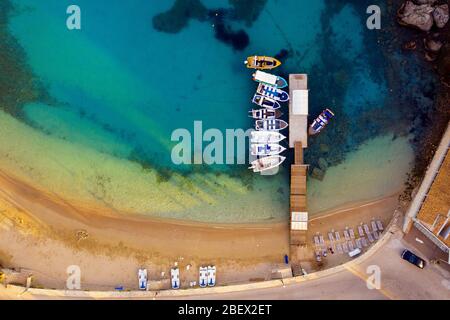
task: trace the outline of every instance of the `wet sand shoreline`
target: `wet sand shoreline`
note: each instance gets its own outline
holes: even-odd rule
[[[127,217],[115,216],[111,211],[99,212],[85,205],[80,208],[25,185],[0,171],[0,242],[2,246],[0,253],[0,262],[5,267],[24,268],[35,275],[37,284],[42,287],[63,288],[67,276],[65,272],[68,265],[75,264],[82,268],[87,289],[107,290],[119,283],[131,288],[135,285],[137,268],[144,267],[149,268],[150,278],[161,280],[162,287],[167,287],[167,272],[176,262],[183,272],[184,286],[197,278],[195,270],[202,264],[214,263],[220,269],[220,277],[217,283],[223,285],[243,282],[269,280],[273,270],[282,267],[284,254],[289,254],[289,240],[288,223],[244,224],[228,225],[160,221],[135,217]],[[354,203],[347,206],[325,212],[312,220],[310,232],[314,232],[316,221],[319,225],[358,219],[361,214],[382,212],[385,216],[390,214],[397,202],[395,196],[390,196],[363,203]],[[191,272],[185,269],[190,264]],[[335,215],[347,211],[345,215]]]

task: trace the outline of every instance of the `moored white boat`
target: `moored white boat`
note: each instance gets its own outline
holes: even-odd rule
[[[263,120],[256,120],[255,123],[255,129],[261,131],[259,130],[272,131],[279,131],[284,129],[288,127],[288,123],[286,121],[278,119],[265,119]]]
[[[281,165],[286,158],[282,156],[277,155],[275,156],[271,156],[265,157],[255,160],[251,162],[251,166],[248,168],[253,170],[253,172],[260,172],[268,170],[273,169]]]
[[[252,100],[253,103],[265,108],[274,109],[278,109],[281,107],[280,103],[268,97],[266,97],[262,95],[255,94]]]
[[[272,74],[257,70],[253,75],[253,80],[257,81],[258,82],[267,84],[273,86],[277,88],[283,88],[288,86],[288,85],[287,81],[283,78]]]
[[[278,110],[270,109],[256,109],[258,110],[252,109],[254,110],[249,111],[249,116],[255,119],[274,119],[278,118],[282,116],[282,112]]]
[[[277,101],[284,102],[288,101],[289,99],[289,94],[286,92],[273,86],[268,85],[263,83],[258,84],[257,93],[259,94]]]
[[[278,155],[286,150],[286,148],[278,144],[273,143],[267,144],[262,143],[258,143],[256,144],[252,144],[251,147],[251,154],[255,156],[265,156]]]
[[[286,136],[278,132],[274,131],[252,131],[251,134],[251,143],[277,143],[286,139]]]

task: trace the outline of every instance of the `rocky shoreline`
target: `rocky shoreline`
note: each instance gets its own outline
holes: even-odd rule
[[[401,200],[409,201],[413,192],[418,186],[429,164],[432,159],[450,119],[450,36],[449,7],[448,1],[430,0],[415,0],[411,1],[393,0],[391,8],[397,7],[397,22],[401,25],[407,27],[398,29],[396,36],[401,37],[404,41],[402,45],[403,50],[409,51],[417,57],[419,62],[429,66],[435,73],[438,79],[434,93],[431,97],[433,104],[432,108],[426,113],[428,125],[418,132],[414,132],[416,137],[413,142],[416,153],[415,165],[407,181],[405,193],[401,196]]]

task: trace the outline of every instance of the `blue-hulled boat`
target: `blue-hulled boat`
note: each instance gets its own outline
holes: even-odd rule
[[[289,99],[289,94],[286,92],[282,90],[272,86],[262,83],[260,83],[257,89],[257,93],[264,96],[277,101],[284,102],[288,101]]]
[[[262,95],[255,94],[252,100],[253,103],[265,108],[272,109],[279,109],[281,106],[279,102],[275,101],[275,100]]]
[[[249,116],[255,119],[274,119],[279,118],[282,116],[282,112],[278,110],[270,109],[264,108],[266,109],[254,109],[250,111],[249,112]]]
[[[310,135],[314,135],[318,133],[328,124],[330,119],[334,117],[334,113],[329,109],[327,108],[316,118],[310,126],[308,131]]]
[[[279,119],[266,119],[262,120],[256,120],[255,123],[255,130],[274,131],[279,131],[284,129],[288,127],[288,123],[286,121]]]

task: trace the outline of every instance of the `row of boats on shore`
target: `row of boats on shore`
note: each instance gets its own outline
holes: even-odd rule
[[[280,155],[287,149],[279,143],[287,138],[280,131],[288,128],[288,123],[280,118],[283,114],[279,109],[281,108],[281,103],[289,100],[289,94],[281,89],[288,86],[288,82],[282,77],[265,72],[260,70],[267,70],[275,68],[281,65],[281,62],[274,58],[261,56],[253,56],[248,58],[245,62],[248,68],[257,69],[253,76],[253,80],[259,83],[251,102],[261,108],[249,110],[249,116],[255,120],[255,131],[251,131],[250,144],[251,142],[250,150],[251,154],[259,158],[253,161],[252,160],[250,168],[255,172],[261,172],[276,168],[283,163],[286,158]]]

